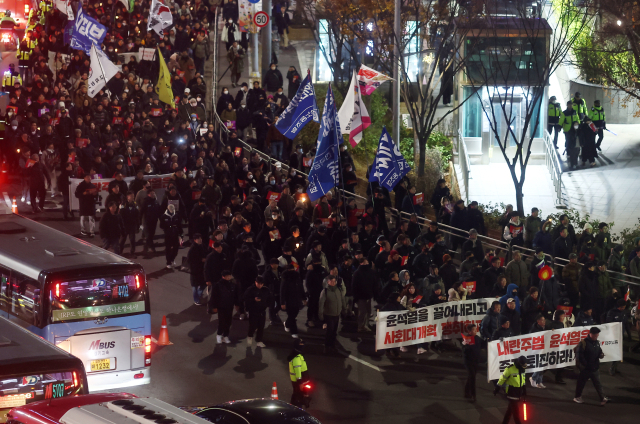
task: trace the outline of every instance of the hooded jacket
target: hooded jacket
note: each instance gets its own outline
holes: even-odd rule
[[[514,298],[516,305],[516,311],[520,314],[520,301],[517,295],[518,290],[518,286],[513,283],[507,285],[506,294],[499,299],[501,306],[503,310],[507,307],[507,300],[510,298]],[[514,295],[514,291],[516,292]]]
[[[164,230],[165,238],[170,237],[177,237],[182,236],[183,232],[181,224],[181,218],[176,211],[172,215],[167,209],[161,217],[160,227]]]
[[[487,312],[480,325],[480,330],[482,337],[486,340],[490,340],[493,334],[499,327],[498,319],[500,315],[499,313],[493,311],[493,308],[489,308]]]

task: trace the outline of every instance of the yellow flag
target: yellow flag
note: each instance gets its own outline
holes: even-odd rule
[[[167,104],[171,105],[172,108],[175,108],[175,101],[172,90],[171,85],[171,76],[168,69],[164,59],[159,49],[158,48],[158,53],[159,57],[160,65],[159,77],[156,85],[155,90],[159,97],[159,100]]]

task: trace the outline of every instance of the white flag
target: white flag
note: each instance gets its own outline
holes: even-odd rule
[[[90,69],[89,76],[87,81],[88,85],[88,95],[92,98],[103,88],[110,79],[114,77],[119,70],[95,44],[93,44],[90,53]]]
[[[173,24],[173,18],[170,9],[164,4],[159,0],[152,0],[148,22],[148,26],[147,31],[154,30],[160,37],[164,36],[163,31],[166,27],[167,28]]]
[[[338,118],[340,122],[346,122],[347,124],[341,127],[342,134],[349,134],[349,140],[352,147],[354,147],[362,140],[362,133],[364,129],[371,125],[371,121],[367,110],[362,100],[360,86],[354,70],[350,87],[338,114]]]
[[[73,10],[70,3],[70,0],[54,0],[55,7],[59,10],[64,14],[67,15],[67,19],[70,20],[75,20],[75,18]]]

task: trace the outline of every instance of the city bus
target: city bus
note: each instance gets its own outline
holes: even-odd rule
[[[0,315],[4,316],[82,360],[87,374],[89,390],[94,391],[148,384],[150,380],[151,349],[150,307],[147,282],[143,268],[138,264],[86,242],[16,214],[6,212],[6,208],[0,202]]]
[[[78,358],[55,346],[4,317],[0,317],[0,423],[7,422],[7,414],[11,408],[25,405],[29,403],[41,400],[54,399],[88,393],[85,369],[83,362]]]

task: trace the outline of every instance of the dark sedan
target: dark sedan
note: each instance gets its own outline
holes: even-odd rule
[[[265,398],[263,399],[253,399],[233,401],[209,407],[187,408],[182,408],[210,422],[221,424],[321,424],[319,420],[315,418],[303,410],[283,401]]]

